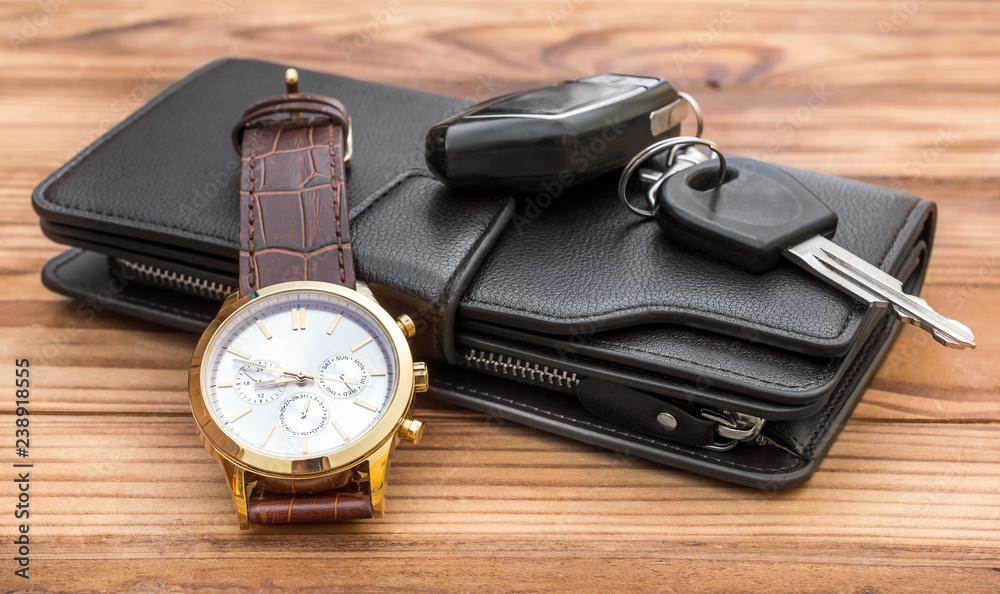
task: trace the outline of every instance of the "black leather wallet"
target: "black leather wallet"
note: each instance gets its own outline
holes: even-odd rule
[[[514,196],[445,188],[423,166],[423,139],[429,126],[467,106],[462,100],[303,70],[302,89],[339,98],[351,115],[354,129],[354,163],[348,177],[357,272],[389,311],[408,311],[418,323],[414,352],[432,360],[432,396],[571,438],[728,481],[764,488],[795,487],[811,476],[890,346],[899,324],[882,309],[867,307],[788,262],[765,274],[749,273],[673,242],[655,221],[637,218],[617,201],[614,175],[559,194]],[[42,280],[53,290],[90,303],[96,309],[118,312],[199,333],[215,314],[223,297],[237,285],[238,221],[238,160],[228,133],[246,105],[282,90],[284,66],[259,61],[222,59],[188,75],[94,143],[36,187],[32,198],[46,236],[74,247],[46,264]],[[935,204],[892,190],[812,172],[785,169],[840,214],[835,242],[900,279],[915,294],[923,281],[934,233]]]

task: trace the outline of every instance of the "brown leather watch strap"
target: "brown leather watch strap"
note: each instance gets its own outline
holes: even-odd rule
[[[289,490],[273,483],[259,483],[254,489],[248,501],[248,510],[250,521],[256,524],[334,523],[344,521],[360,519],[370,519],[374,517],[370,486],[367,474],[348,471],[349,480],[336,488],[318,492],[290,493],[272,490],[276,489]],[[308,481],[297,481],[307,483],[301,488],[308,491]],[[286,481],[285,486],[291,486],[295,484]],[[335,479],[341,475],[334,475]]]
[[[247,504],[251,523],[266,525],[282,524],[329,523],[361,519],[372,519],[374,515],[370,493],[343,493],[338,491],[314,494],[296,495],[262,492],[254,494]]]
[[[265,99],[250,106],[233,132],[234,142],[239,142],[242,161],[240,196],[240,294],[245,295],[272,284],[297,280],[318,280],[355,288],[355,278],[345,186],[344,147],[348,120],[342,105],[334,99],[317,95],[291,94]]]
[[[232,134],[242,159],[240,195],[240,295],[246,295],[272,284],[300,280],[316,280],[356,288],[345,186],[344,144],[349,123],[343,106],[336,100],[322,96],[295,93],[265,99],[250,106]],[[247,500],[250,521],[257,524],[328,523],[375,517],[367,472],[348,471],[319,479],[291,481],[260,479]]]

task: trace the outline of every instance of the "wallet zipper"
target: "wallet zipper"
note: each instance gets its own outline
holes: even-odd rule
[[[114,258],[116,264],[133,275],[141,283],[177,290],[196,296],[218,301],[222,301],[235,290],[235,287],[197,277],[192,275],[180,273],[162,268],[121,258]]]
[[[581,381],[575,373],[513,357],[471,348],[465,352],[464,358],[467,366],[476,370],[514,378],[520,381],[550,388],[554,387],[566,390],[574,390]]]
[[[577,373],[511,356],[469,347],[463,356],[466,366],[481,372],[512,379],[520,382],[551,389],[555,388],[571,393],[580,383],[582,379]],[[742,413],[710,408],[701,409],[701,417],[715,422],[717,440],[714,444],[702,447],[718,451],[728,451],[740,443],[775,446],[794,455],[798,455],[787,447],[772,440],[762,433],[766,421],[762,418]]]

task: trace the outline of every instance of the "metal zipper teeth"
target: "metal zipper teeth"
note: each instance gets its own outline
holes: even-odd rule
[[[574,390],[582,380],[576,375],[578,374],[505,355],[471,348],[466,351],[464,359],[466,365],[470,368],[500,376],[506,376],[516,381],[568,391]],[[723,440],[711,446],[703,446],[709,449],[724,451],[730,449],[740,442],[763,444],[758,438],[765,422],[760,422],[753,431],[740,438],[727,437],[728,441]],[[701,415],[716,422],[717,431],[721,425],[718,421],[719,414],[727,419],[731,414],[727,411],[705,408]],[[726,423],[728,429],[740,430],[750,428],[738,425],[734,419]],[[751,424],[760,418],[745,415]]]
[[[467,366],[474,369],[508,377],[520,381],[569,390],[575,389],[581,381],[575,373],[496,353],[471,348],[466,351],[464,359]]]
[[[232,286],[177,272],[120,258],[115,258],[116,264],[134,275],[139,282],[156,286],[165,287],[212,300],[221,301],[236,289]]]

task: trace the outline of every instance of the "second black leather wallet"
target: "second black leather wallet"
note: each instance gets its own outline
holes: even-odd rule
[[[431,359],[433,396],[582,441],[736,483],[771,489],[799,485],[811,476],[883,358],[899,325],[884,311],[861,304],[788,262],[765,274],[749,273],[673,242],[655,221],[638,219],[618,203],[614,175],[550,198],[449,190],[430,175],[423,163],[423,137],[429,126],[467,106],[461,100],[304,70],[302,88],[338,98],[351,114],[354,128],[354,162],[347,181],[358,275],[390,311],[408,311],[418,323],[415,353]],[[47,237],[74,247],[47,264],[42,279],[51,289],[81,300],[100,300],[102,308],[197,332],[212,319],[222,298],[236,285],[238,162],[228,132],[246,104],[281,91],[283,66],[251,60],[222,60],[190,74],[105,135],[39,185],[32,197]],[[833,241],[902,280],[910,293],[919,291],[932,246],[935,204],[888,189],[807,171],[785,169],[837,212],[841,221]]]

